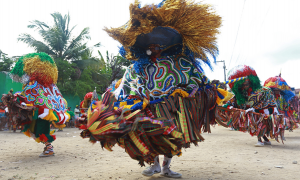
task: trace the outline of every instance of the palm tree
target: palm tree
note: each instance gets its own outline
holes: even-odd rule
[[[101,69],[101,74],[106,76],[105,81],[106,79],[106,84],[107,86],[111,84],[114,80],[118,80],[118,79],[122,78],[125,71],[124,67],[130,66],[131,62],[119,55],[115,56],[114,56],[111,54],[110,56],[107,50],[106,53],[106,61],[103,57],[100,51],[98,51],[98,53],[100,57],[100,62],[104,62],[106,66]]]
[[[6,54],[0,50],[0,71],[5,71],[9,72],[11,69],[14,62],[14,59],[6,56],[8,55]]]
[[[74,38],[71,36],[73,31],[76,26],[69,28],[70,18],[70,14],[66,15],[63,17],[60,13],[56,12],[50,15],[53,17],[54,23],[52,26],[48,25],[45,23],[38,20],[33,21],[26,27],[36,29],[43,39],[43,41],[37,40],[30,35],[26,33],[19,35],[18,41],[22,41],[32,47],[38,52],[45,52],[51,56],[55,59],[75,61],[76,60],[82,60],[80,59],[89,49],[86,40],[90,40],[89,31],[88,27],[84,28],[78,36]],[[100,43],[99,43],[94,46],[100,46]]]

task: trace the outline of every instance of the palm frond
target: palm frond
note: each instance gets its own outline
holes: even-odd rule
[[[89,32],[89,28],[84,28],[81,32],[76,38],[72,40],[68,48],[67,49],[67,50],[71,49],[75,47],[83,41],[89,39],[90,39]]]
[[[98,47],[102,46],[100,41],[99,43],[95,44],[94,47]]]
[[[37,52],[44,52],[50,55],[55,55],[55,51],[54,53],[53,50],[48,46],[42,42],[35,39],[30,35],[28,34],[21,34],[20,36],[19,34],[18,41],[24,42],[24,43],[28,44],[29,47],[33,47]]]
[[[74,47],[71,49],[66,50],[62,56],[64,58],[68,60],[72,60],[72,61],[76,60],[81,59],[82,56],[89,51],[89,49],[86,45],[86,43],[82,44],[77,45],[79,46]]]
[[[102,61],[103,59],[103,63],[105,61],[100,51],[98,49],[98,54],[100,55],[101,59]]]
[[[76,64],[78,68],[82,70],[88,67],[92,67],[91,68],[100,70],[104,65],[100,60],[95,58],[90,58],[92,59],[87,59],[81,60],[71,61]]]
[[[67,27],[65,31],[66,36],[69,37],[69,30],[70,16],[68,11],[67,19],[67,23],[66,21]],[[74,28],[73,26],[72,30]]]
[[[19,37],[19,41],[26,43],[30,46],[35,48],[38,51],[42,50],[55,58],[58,58],[64,60],[78,60],[83,58],[86,53],[86,59],[92,57],[88,47],[84,41],[90,39],[89,32],[89,28],[84,28],[78,36],[72,39],[71,38],[71,34],[76,26],[70,27],[69,25],[70,21],[70,17],[69,13],[63,16],[58,12],[51,13],[54,23],[52,26],[50,26],[43,22],[36,20],[32,21],[28,28],[33,28],[37,30],[43,39],[41,42],[36,40],[28,34],[21,34]],[[96,47],[100,46],[100,42],[94,46]]]
[[[31,24],[26,27],[30,28],[33,28],[40,29],[44,30],[44,28],[49,28],[49,27],[46,23],[36,20],[29,22],[33,24]]]

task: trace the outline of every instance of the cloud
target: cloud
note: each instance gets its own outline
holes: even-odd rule
[[[204,3],[212,4],[215,7],[216,13],[222,17],[223,21],[217,41],[220,53],[216,61],[225,60],[227,68],[226,75],[229,70],[235,66],[241,64],[246,64],[252,66],[257,72],[262,81],[272,76],[278,75],[281,69],[284,77],[290,86],[300,87],[300,81],[297,81],[297,73],[300,66],[300,25],[299,0],[267,0],[263,1],[259,0],[244,1],[240,0],[204,0]],[[94,49],[94,55],[97,56],[97,49],[104,55],[106,50],[116,55],[120,44],[107,35],[103,30],[104,26],[109,27],[118,27],[129,21],[129,4],[134,2],[134,0],[90,0],[88,4],[88,8],[82,7],[84,0],[56,0],[48,1],[32,0],[30,1],[18,0],[12,1],[1,1],[0,12],[0,21],[6,28],[0,28],[0,49],[10,56],[21,55],[33,52],[33,49],[29,47],[24,43],[17,41],[18,35],[22,33],[29,33],[35,36],[37,32],[27,28],[28,22],[36,19],[50,24],[54,23],[50,15],[52,12],[59,12],[63,14],[70,13],[71,18],[70,25],[72,26],[77,25],[72,35],[78,35],[83,28],[90,27],[91,40],[88,45],[91,46],[99,42],[104,46]],[[204,66],[205,72],[210,79],[216,79],[224,81],[224,76],[223,63],[213,64],[214,71],[212,71],[206,66]],[[162,0],[140,0],[142,5],[147,4],[158,3]],[[34,11],[29,11],[30,7],[34,7]],[[197,3],[202,0],[196,0]]]
[[[299,60],[300,58],[300,39],[298,40],[293,42],[275,51],[265,54],[265,56],[273,60],[272,61],[272,62],[278,64],[282,64],[287,61],[292,61]]]

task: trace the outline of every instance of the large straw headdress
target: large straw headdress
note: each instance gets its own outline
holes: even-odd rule
[[[184,54],[196,65],[200,65],[201,62],[196,62],[195,59],[200,59],[205,63],[210,64],[207,54],[209,54],[215,59],[218,53],[218,49],[216,45],[216,36],[219,32],[218,29],[221,24],[221,17],[215,14],[211,6],[206,4],[200,4],[193,1],[177,0],[166,0],[157,5],[147,5],[142,8],[137,0],[134,2],[136,3],[130,5],[130,20],[124,25],[118,28],[104,29],[110,36],[121,43],[123,47],[121,48],[120,53],[129,60],[144,61],[146,56],[145,51],[150,44],[159,44],[164,53],[162,55]]]
[[[34,80],[43,85],[46,86],[57,83],[58,73],[57,67],[54,61],[48,54],[42,52],[40,53],[31,53],[21,57],[19,59],[16,63],[10,74],[11,78],[15,81],[24,83],[25,85],[28,81],[32,81]]]

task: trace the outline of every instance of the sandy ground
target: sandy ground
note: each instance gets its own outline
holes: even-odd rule
[[[161,177],[157,174],[149,178],[141,175],[141,173],[145,168],[138,165],[137,161],[133,160],[119,147],[115,147],[113,152],[109,152],[101,149],[99,143],[93,145],[86,140],[79,137],[80,130],[73,128],[68,128],[61,132],[56,132],[57,139],[53,144],[56,155],[52,157],[43,158],[39,158],[39,155],[43,149],[43,144],[39,144],[21,133],[4,132],[0,131],[0,179],[61,179],[65,180],[78,179],[106,179],[110,180],[129,179],[147,179],[151,180],[156,179],[162,180],[167,178]],[[281,179],[300,179],[300,129],[290,132],[286,131],[286,139],[285,144],[278,143],[272,140],[272,146],[258,147],[253,147],[256,142],[256,137],[252,137],[248,134],[234,131],[221,127],[214,127],[211,134],[203,134],[206,140],[197,147],[193,146],[185,150],[182,157],[174,157],[170,168],[183,174],[182,179],[263,179],[270,179],[274,180]],[[298,161],[294,165],[293,161]]]

